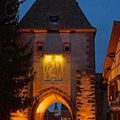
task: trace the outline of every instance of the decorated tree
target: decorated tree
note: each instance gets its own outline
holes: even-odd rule
[[[23,1],[17,0],[1,0],[0,7],[0,120],[10,120],[11,116],[11,112],[15,112],[18,110],[24,110],[30,103],[29,93],[28,93],[31,81],[32,81],[34,74],[33,76],[32,61],[32,49],[30,46],[30,41],[27,43],[23,45],[20,42],[17,38],[19,38],[18,25],[18,10],[20,3],[25,2],[22,0]]]

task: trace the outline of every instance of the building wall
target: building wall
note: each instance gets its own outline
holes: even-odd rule
[[[108,120],[119,120],[120,104],[120,22],[118,21],[114,21],[114,22],[111,35],[110,42],[108,48],[108,50],[104,66],[103,71],[103,86],[105,86],[106,90],[104,91],[107,91],[107,94],[104,94],[104,99],[107,100],[106,105],[107,103],[106,118]]]
[[[94,39],[94,33],[92,32],[70,32],[66,31],[64,32],[60,32],[60,39],[62,42],[62,53],[58,49],[57,54],[56,53],[56,49],[51,52],[52,53],[46,53],[45,51],[46,43],[46,38],[48,33],[45,31],[39,32],[33,31],[35,32],[24,32],[22,33],[20,39],[24,42],[22,43],[27,42],[32,39],[32,44],[31,44],[34,49],[33,65],[34,65],[35,76],[33,84],[33,91],[30,92],[33,93],[33,97],[39,96],[40,91],[44,89],[53,87],[58,88],[65,92],[72,100],[75,106],[76,117],[73,119],[77,120],[81,119],[82,120],[91,119],[95,120],[95,83],[96,79],[95,74],[95,68]],[[63,58],[63,80],[59,81],[45,81],[44,78],[44,60],[45,56],[44,55],[61,55]],[[52,42],[52,46],[48,45],[49,47],[53,46],[54,47],[58,44],[56,40],[55,42]],[[65,51],[65,46],[67,46],[70,48],[69,51]],[[80,100],[82,105],[80,105]],[[49,39],[52,41],[52,38]],[[43,48],[41,50],[40,46],[41,47]]]
[[[89,34],[83,33],[60,33],[62,41],[63,48],[64,50],[64,44],[66,44],[70,45],[70,49],[71,49],[69,53],[67,53],[63,51],[64,64],[63,73],[63,81],[57,82],[54,84],[50,82],[45,82],[44,79],[43,67],[44,51],[42,52],[37,52],[37,46],[39,42],[43,44],[43,48],[45,47],[45,43],[46,35],[48,33],[35,33],[35,47],[34,66],[36,73],[34,84],[34,95],[37,95],[40,90],[41,89],[49,87],[56,87],[60,88],[66,92],[70,96],[73,98],[76,97],[73,95],[75,95],[73,91],[75,91],[75,72],[77,69],[84,70],[94,70],[94,47],[88,45],[90,44],[89,41],[91,40],[92,43],[94,44],[90,37]],[[89,49],[92,48],[92,49],[90,52]],[[53,54],[57,54],[55,53],[50,53]],[[91,68],[88,67],[91,65]],[[92,61],[92,63],[89,62]],[[90,57],[88,56],[91,55]],[[54,44],[56,44],[55,42]],[[89,60],[90,59],[92,60]]]
[[[115,52],[115,59],[114,57],[115,62],[112,63],[111,71],[108,79],[109,83],[108,90],[108,96],[110,111],[111,111],[108,116],[109,116],[109,119],[118,120],[120,119],[120,113],[119,115],[120,111],[120,105],[119,107],[120,98],[120,76],[119,78],[120,74],[120,42],[119,40],[116,51]]]
[[[40,90],[45,88],[52,87],[56,87],[66,92],[72,99],[77,105],[76,108],[80,110],[77,110],[76,119],[89,119],[87,118],[95,119],[95,82],[94,67],[95,67],[94,62],[94,34],[92,33],[60,33],[62,42],[63,49],[66,44],[70,46],[70,50],[68,53],[63,50],[64,65],[63,74],[63,81],[57,82],[48,82],[44,81],[43,65],[44,53],[44,52],[40,54],[41,53],[35,53],[35,63],[34,63],[36,74],[34,85],[34,95],[37,95]],[[38,41],[43,42],[45,46],[46,33],[35,33],[35,43],[38,43]],[[76,71],[80,71],[83,76],[85,76],[80,78],[81,84],[82,85],[79,85],[76,82]],[[87,102],[82,102],[83,105],[80,108],[78,104],[80,100],[85,101]],[[79,92],[79,89],[81,89],[85,89],[80,93],[82,93],[79,97],[77,93]],[[92,96],[88,98],[88,97],[91,93],[92,95]],[[90,84],[92,80],[94,83]],[[79,114],[83,116],[81,118],[79,115]],[[87,72],[87,71],[91,71],[92,72]],[[58,43],[54,43],[52,44],[56,44]],[[56,53],[52,53],[50,54],[54,54]],[[80,87],[79,88],[78,90],[78,86]],[[36,47],[35,51],[37,49]]]
[[[45,81],[44,78],[44,70],[43,72],[44,66],[44,54],[45,56],[44,49],[40,54],[38,51],[34,51],[36,52],[34,58],[34,66],[36,73],[34,85],[34,96],[37,95],[40,90],[43,89],[50,87],[57,87],[63,90],[68,93],[69,96],[70,94],[70,87],[69,87],[71,83],[70,84],[71,80],[71,66],[69,61],[70,57],[69,56],[71,55],[64,55],[63,57],[64,61],[63,66],[63,80],[61,81]],[[35,43],[36,47],[35,50],[37,50],[38,45],[37,43],[41,42],[43,45],[43,50],[45,47],[46,33],[35,33]],[[50,54],[52,54],[53,55],[57,53],[54,52]],[[54,44],[56,44],[55,42]],[[61,53],[60,54],[61,56]]]
[[[108,89],[109,93],[108,91],[109,95],[108,93],[109,99],[110,103],[113,99],[113,102],[115,100],[116,102],[117,98],[119,102],[120,98],[120,94],[119,96],[120,92],[119,94],[120,88],[120,77],[119,79],[120,71],[120,41],[119,39],[115,53],[114,62],[113,60],[112,65],[110,73],[108,79],[109,85]]]
[[[108,80],[110,81],[116,77],[116,76],[120,74],[120,40],[119,40],[116,51],[115,52],[115,59],[114,57],[115,62],[113,61],[112,63],[111,72],[110,72]],[[120,88],[119,89],[120,91]]]

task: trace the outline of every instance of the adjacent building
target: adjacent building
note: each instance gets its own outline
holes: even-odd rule
[[[104,97],[105,101],[102,102],[105,103],[103,109],[104,107],[105,115],[106,113],[104,120],[120,120],[120,21],[114,21],[112,31],[108,48],[106,57],[102,74],[103,81]]]

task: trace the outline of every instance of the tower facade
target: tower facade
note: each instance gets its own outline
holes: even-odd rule
[[[34,97],[34,101],[29,111],[28,120],[43,120],[45,112],[50,105],[56,102],[60,102],[66,106],[70,112],[72,120],[95,120],[95,79],[96,81],[95,74],[95,61],[94,38],[96,30],[89,22],[83,13],[78,4],[75,0],[36,0],[36,1],[28,12],[23,18],[20,23],[20,29],[21,35],[20,39],[23,43],[32,40],[32,45],[34,49],[34,57],[33,61],[34,67],[35,72],[36,72],[34,81],[30,93]]]

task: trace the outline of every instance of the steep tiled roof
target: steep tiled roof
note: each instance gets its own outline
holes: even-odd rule
[[[70,28],[74,29],[79,28],[93,28],[90,23],[89,23],[87,19],[78,5],[78,3],[74,0],[36,0],[36,1],[31,8],[23,18],[20,22],[19,24],[20,28],[31,29],[63,29]]]

